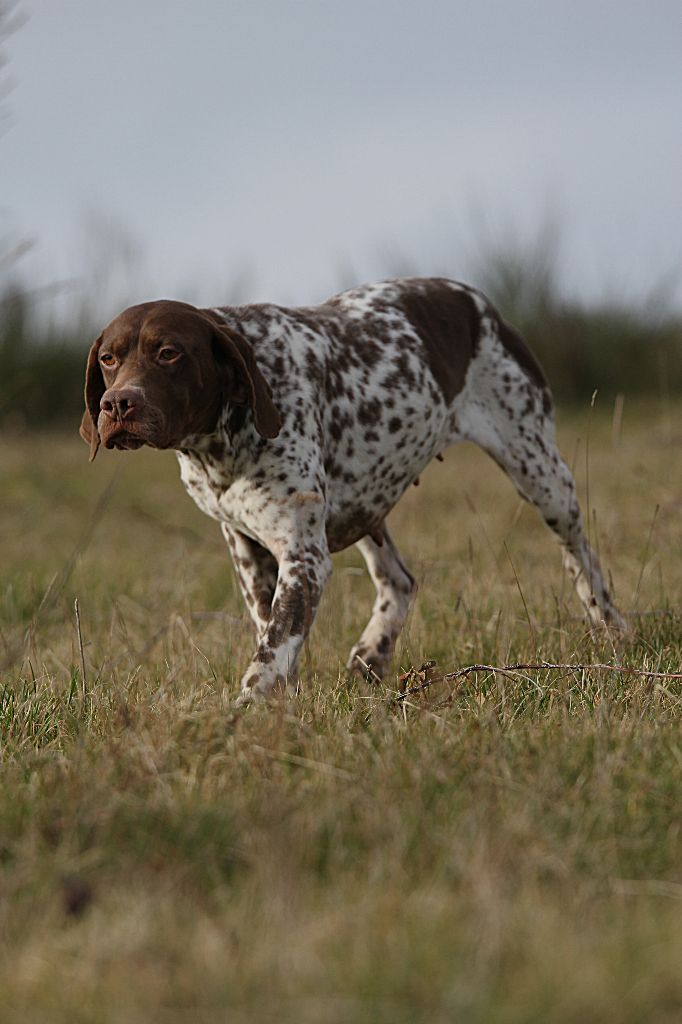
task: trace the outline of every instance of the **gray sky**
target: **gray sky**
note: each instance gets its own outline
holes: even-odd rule
[[[37,283],[75,277],[103,317],[122,305],[160,294],[212,303],[229,301],[240,281],[248,298],[313,302],[349,283],[391,274],[404,265],[472,280],[489,241],[529,242],[549,216],[559,221],[564,287],[588,299],[607,294],[640,298],[682,267],[682,2],[678,0],[545,0],[421,0],[411,3],[368,0],[22,0],[25,24],[3,45],[14,87],[8,99],[9,125],[0,140],[0,198],[3,232],[36,240],[20,267]],[[106,265],[128,247],[134,252],[133,268],[108,281]]]

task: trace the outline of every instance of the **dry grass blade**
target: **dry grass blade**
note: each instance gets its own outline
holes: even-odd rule
[[[82,697],[84,701],[87,693],[87,685],[85,659],[81,625],[79,602],[77,597],[74,602],[74,606],[76,627],[77,639],[79,652],[81,675]]]

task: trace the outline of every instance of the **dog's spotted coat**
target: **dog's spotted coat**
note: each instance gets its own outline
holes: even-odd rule
[[[158,302],[130,308],[108,326],[90,353],[83,434],[96,451],[100,436],[108,447],[137,447],[143,443],[177,449],[183,483],[201,510],[220,521],[258,637],[257,649],[242,681],[242,702],[263,697],[296,675],[297,660],[331,569],[330,553],[357,543],[378,591],[370,621],[350,655],[349,668],[365,663],[380,675],[388,665],[416,585],[400,558],[384,523],[389,511],[430,460],[455,441],[474,440],[493,457],[563,542],[565,561],[592,623],[624,624],[608,594],[597,558],[585,540],[573,479],[556,447],[551,396],[541,369],[521,339],[477,290],[445,279],[403,279],[355,288],[311,309],[256,305],[198,310],[180,303]],[[217,399],[212,398],[204,366],[198,393],[190,360],[201,361],[211,333],[232,347],[217,354],[224,382]],[[165,364],[184,360],[186,368],[171,379]],[[187,347],[195,322],[207,338]]]

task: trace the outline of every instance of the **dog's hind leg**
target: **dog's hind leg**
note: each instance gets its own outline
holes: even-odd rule
[[[357,644],[352,649],[347,665],[350,670],[360,671],[364,665],[369,665],[377,676],[382,676],[392,656],[397,638],[403,626],[416,586],[414,579],[403,563],[385,525],[382,529],[382,543],[378,544],[371,536],[364,537],[356,543],[365,560],[369,573],[376,588],[377,594],[369,622]]]
[[[626,629],[626,623],[610,597],[597,556],[586,539],[574,480],[556,445],[553,415],[538,392],[532,413],[519,417],[509,405],[469,408],[464,436],[483,447],[512,480],[522,497],[534,505],[563,545],[563,560],[591,623],[596,626],[603,622],[621,629]]]

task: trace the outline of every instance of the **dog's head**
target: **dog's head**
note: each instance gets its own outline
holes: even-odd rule
[[[136,449],[145,444],[158,448],[178,448],[186,438],[212,433],[224,404],[250,407],[256,429],[264,437],[276,437],[282,422],[272,400],[270,389],[256,363],[250,344],[242,335],[228,327],[217,314],[181,302],[162,300],[131,306],[113,320],[91,347],[87,361],[85,391],[86,408],[79,433],[90,446],[93,459],[101,442],[106,448]]]

